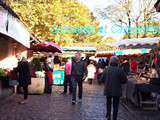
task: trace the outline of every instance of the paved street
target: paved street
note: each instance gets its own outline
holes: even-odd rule
[[[0,120],[105,120],[105,115],[106,111],[105,106],[105,99],[103,95],[103,87],[96,85],[89,85],[85,84],[84,87],[84,96],[82,104],[78,104],[74,106],[72,105],[71,104],[71,98],[69,95],[65,96],[60,94],[62,91],[62,87],[57,87],[57,86],[53,88],[54,91],[52,95],[46,95],[48,94],[40,95],[33,95],[29,96],[29,99],[27,104],[21,105],[16,102],[19,101],[21,97],[21,95],[14,95],[0,102],[1,105],[0,110]],[[139,117],[134,115],[133,112],[128,112],[126,108],[121,105],[120,104],[119,119],[117,120],[137,120]],[[145,119],[148,120],[150,119]]]

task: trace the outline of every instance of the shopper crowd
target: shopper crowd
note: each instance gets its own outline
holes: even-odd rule
[[[122,84],[125,84],[127,81],[127,76],[131,74],[137,74],[137,72],[140,76],[144,73],[149,71],[151,80],[149,81],[152,83],[160,83],[159,80],[159,58],[152,60],[151,65],[149,60],[144,58],[138,59],[134,57],[126,58],[128,57],[120,57],[114,56],[105,59],[101,58],[99,58],[98,62],[96,59],[92,60],[93,59],[89,59],[89,57],[83,58],[80,52],[77,52],[74,57],[65,59],[63,60],[56,56],[52,60],[52,56],[47,57],[43,57],[39,59],[35,59],[30,62],[28,62],[23,56],[22,58],[18,56],[17,57],[18,61],[19,60],[17,68],[14,68],[14,70],[10,72],[10,76],[12,76],[12,79],[17,79],[18,81],[19,88],[23,87],[24,100],[19,103],[23,104],[27,102],[28,94],[28,87],[31,83],[31,77],[37,76],[35,74],[36,69],[45,71],[45,93],[51,94],[52,92],[54,64],[64,65],[64,89],[63,94],[67,96],[68,88],[69,85],[69,95],[72,95],[72,104],[74,105],[82,102],[83,92],[83,83],[88,82],[91,86],[91,84],[96,82],[100,84],[104,84],[104,94],[106,97],[106,110],[107,108],[106,118],[109,120],[111,119],[111,108],[113,104],[113,120],[117,120],[118,109],[119,107],[120,98],[122,94]],[[77,85],[78,87],[78,101],[77,98]]]

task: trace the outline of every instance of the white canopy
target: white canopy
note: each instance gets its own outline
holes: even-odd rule
[[[124,47],[129,48],[127,47],[132,48],[151,48],[155,47],[160,40],[160,37],[156,37],[152,38],[140,38],[128,39],[124,39],[117,42],[112,45],[115,47],[126,48]]]

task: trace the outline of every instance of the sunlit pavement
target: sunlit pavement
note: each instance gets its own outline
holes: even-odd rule
[[[82,104],[78,104],[74,106],[71,103],[71,96],[68,95],[66,96],[60,94],[64,88],[55,86],[53,88],[53,94],[51,95],[46,94],[42,95],[31,95],[30,94],[29,99],[27,104],[21,105],[17,103],[20,99],[22,95],[14,95],[0,102],[1,103],[0,112],[0,120],[105,120],[105,115],[106,111],[105,106],[105,98],[103,95],[103,88],[102,86],[85,84],[84,87],[84,95]],[[150,120],[148,117],[146,119],[143,117],[147,114],[141,114],[141,112],[137,111],[137,112],[129,110],[121,104],[120,106],[119,115],[119,119],[117,120],[138,120],[136,119],[144,120]],[[154,120],[160,120],[160,119],[153,119],[152,115],[151,120]],[[144,115],[140,117],[139,115]]]

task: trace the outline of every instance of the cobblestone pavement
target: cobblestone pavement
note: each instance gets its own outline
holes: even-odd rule
[[[68,95],[66,96],[60,94],[62,91],[62,87],[53,86],[53,91],[54,91],[52,95],[45,94],[41,95],[30,95],[27,104],[21,105],[17,103],[20,99],[23,96],[19,95],[14,95],[1,101],[0,104],[0,120],[105,120],[105,115],[106,111],[105,106],[105,98],[103,95],[103,88],[102,86],[94,85],[89,85],[85,84],[84,87],[84,95],[82,104],[78,104],[74,106],[72,105],[71,104],[71,96]],[[132,112],[128,112],[126,108],[122,105],[120,105],[118,120],[137,120]]]

